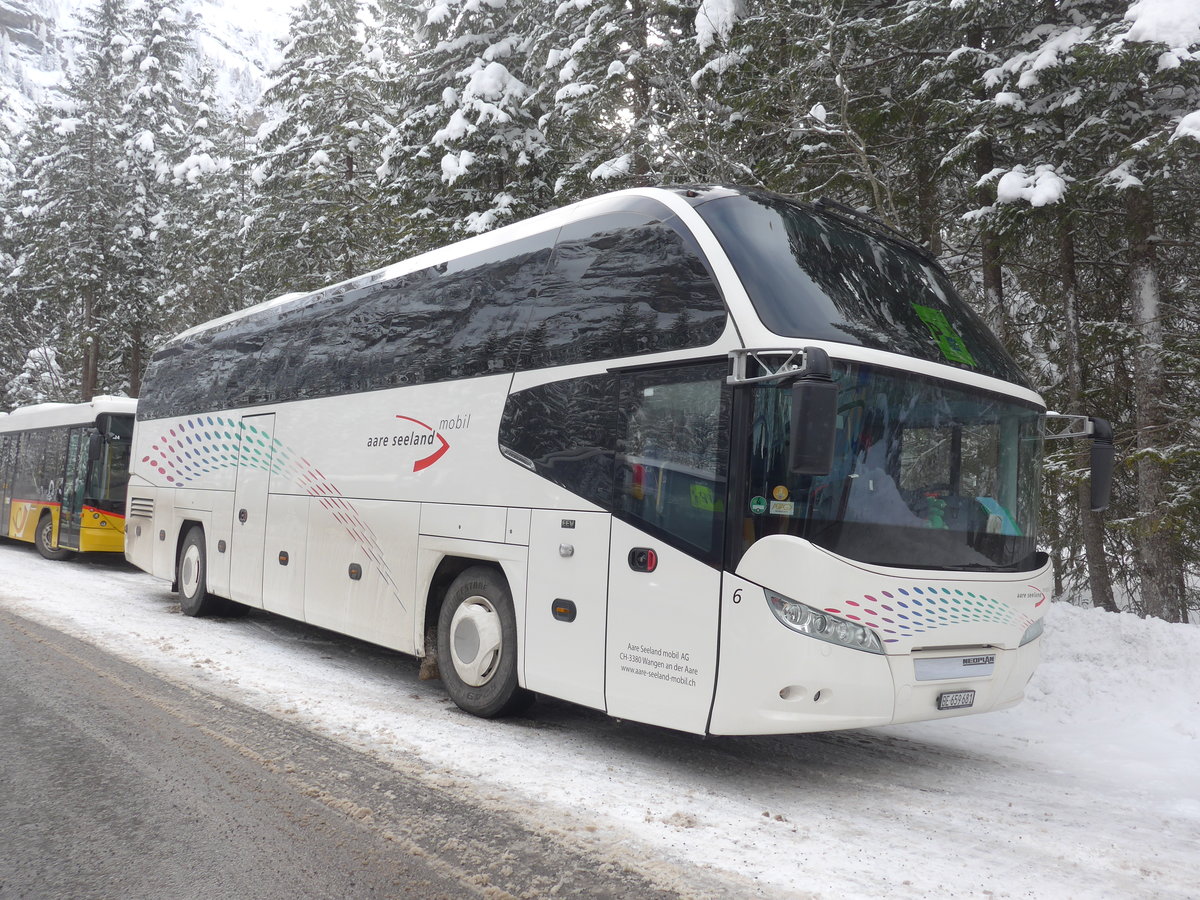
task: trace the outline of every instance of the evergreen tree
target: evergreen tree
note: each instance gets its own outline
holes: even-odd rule
[[[556,187],[574,198],[616,187],[693,179],[697,169],[688,140],[701,132],[694,125],[695,97],[688,77],[698,63],[687,10],[675,3],[658,0],[597,0],[593,2],[559,2],[537,38],[539,67],[542,71],[541,102],[548,108],[543,119],[548,136],[565,161]]]
[[[400,214],[408,243],[415,249],[434,246],[544,211],[551,203],[555,165],[540,122],[546,103],[538,94],[533,61],[541,2],[478,3],[471,0],[423,0],[391,10],[388,45],[405,49],[388,70],[391,128],[383,143],[379,173]]]
[[[66,370],[79,372],[81,399],[88,399],[100,390],[101,364],[109,335],[105,325],[116,310],[123,282],[117,267],[126,233],[120,221],[120,179],[114,177],[122,168],[125,129],[123,99],[128,79],[128,16],[124,0],[104,0],[82,20],[81,49],[68,72],[64,99],[42,107],[20,150],[16,189],[21,197],[21,233],[14,289],[20,301],[20,316],[38,333],[30,336],[27,348],[51,346]]]
[[[1200,32],[1181,36],[1177,27],[1161,23],[1152,30],[1130,21],[1107,3],[1095,2],[1047,12],[1047,20],[1029,34],[1026,45],[988,76],[1023,112],[1018,125],[1025,136],[1025,164],[1003,176],[1000,193],[1013,201],[1062,200],[1063,208],[1055,218],[1029,221],[1025,229],[1052,249],[1038,255],[1051,261],[1065,288],[1064,316],[1047,304],[1047,315],[1066,334],[1065,389],[1067,404],[1078,409],[1087,396],[1101,394],[1131,427],[1127,444],[1137,486],[1120,506],[1137,577],[1123,577],[1142,611],[1174,621],[1184,620],[1195,599],[1188,598],[1186,546],[1193,542],[1195,498],[1189,489],[1196,439],[1193,416],[1175,417],[1167,409],[1167,376],[1173,357],[1187,370],[1187,355],[1180,352],[1184,330],[1173,333],[1167,322],[1185,320],[1191,296],[1172,291],[1165,273],[1196,271],[1177,241],[1164,242],[1164,235],[1190,230],[1199,186],[1195,172],[1200,150],[1190,134],[1179,132],[1181,120],[1200,106],[1200,64],[1189,51],[1200,46]],[[1112,358],[1114,346],[1122,348],[1120,364],[1102,375],[1087,364],[1101,353]],[[1096,554],[1095,525],[1086,509],[1081,513],[1090,562]],[[1093,597],[1110,606],[1103,571],[1091,570]],[[1083,322],[1109,323],[1096,332],[1103,342],[1090,340]],[[1111,248],[1124,246],[1123,259],[1113,257]]]
[[[172,169],[175,208],[172,216],[179,225],[170,229],[165,250],[170,267],[169,286],[162,303],[167,333],[173,333],[263,300],[272,287],[254,282],[252,273],[261,269],[251,263],[247,239],[247,223],[252,220],[257,196],[250,174],[251,115],[239,107],[226,110],[216,93],[212,70],[202,66],[195,86],[193,118],[184,131],[181,159]]]
[[[389,230],[383,221],[375,187],[379,123],[372,29],[364,4],[358,0],[305,0],[293,16],[290,35],[263,101],[273,109],[270,123],[262,130],[253,176],[260,193],[251,234],[253,253],[260,270],[251,277],[276,292],[309,289],[351,277],[390,259]]]
[[[186,71],[194,52],[187,36],[189,23],[178,11],[178,0],[145,0],[133,10],[127,54],[131,69],[124,106],[123,156],[119,172],[123,197],[119,212],[121,233],[120,256],[114,261],[123,283],[108,321],[120,360],[126,390],[136,397],[149,350],[171,334],[160,311],[171,291],[179,268],[168,259],[168,252],[180,242],[172,239],[172,232],[189,232],[193,225],[179,207],[172,172],[185,150],[190,125],[198,118]]]

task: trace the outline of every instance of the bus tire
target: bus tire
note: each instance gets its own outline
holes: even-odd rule
[[[207,564],[206,543],[203,528],[195,524],[188,530],[179,553],[176,576],[181,610],[185,615],[196,617],[219,614],[224,611],[222,599],[207,592]]]
[[[464,711],[483,718],[493,718],[520,711],[529,705],[533,695],[519,687],[517,675],[516,624],[511,593],[503,576],[490,566],[474,566],[461,572],[448,588],[439,613],[437,644],[440,673],[451,699]]]
[[[59,548],[55,540],[53,518],[49,512],[44,512],[40,518],[35,533],[35,546],[40,555],[49,560],[63,560],[69,558],[72,554],[70,550]]]

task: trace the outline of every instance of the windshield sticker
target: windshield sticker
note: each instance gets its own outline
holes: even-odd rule
[[[785,485],[778,485],[772,489],[772,497],[777,501],[784,501],[788,499],[790,495],[789,488]]]
[[[770,513],[774,515],[793,516],[795,513],[795,502],[790,502],[772,501],[770,504]]]
[[[700,483],[692,483],[690,487],[690,499],[692,508],[706,512],[724,512],[724,502],[714,497],[712,489],[709,485]]]
[[[750,501],[750,509],[753,514],[758,515],[764,514],[767,510],[767,501],[765,497],[759,496],[755,496]]]
[[[976,363],[966,346],[965,340],[953,329],[942,311],[918,304],[912,304],[919,317],[926,325],[935,339],[943,356],[948,360],[974,367]]]

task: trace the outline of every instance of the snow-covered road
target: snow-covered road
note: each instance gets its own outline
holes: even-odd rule
[[[416,660],[259,612],[233,620],[196,620],[182,616],[168,586],[114,561],[45,562],[27,546],[0,540],[0,605],[105,648],[147,669],[301,724],[387,761],[421,762],[429,781],[461,790],[638,871],[685,896],[888,897],[1200,897],[1200,629],[1055,605],[1049,615],[1043,662],[1023,705],[1005,712],[937,723],[794,737],[703,739],[616,720],[560,702],[540,701],[526,718],[488,723],[463,714],[445,699],[440,683],[418,681]]]

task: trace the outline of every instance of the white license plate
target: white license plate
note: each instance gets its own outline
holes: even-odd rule
[[[975,690],[964,690],[943,693],[938,696],[937,706],[938,710],[950,710],[967,708],[972,706],[975,698]]]

